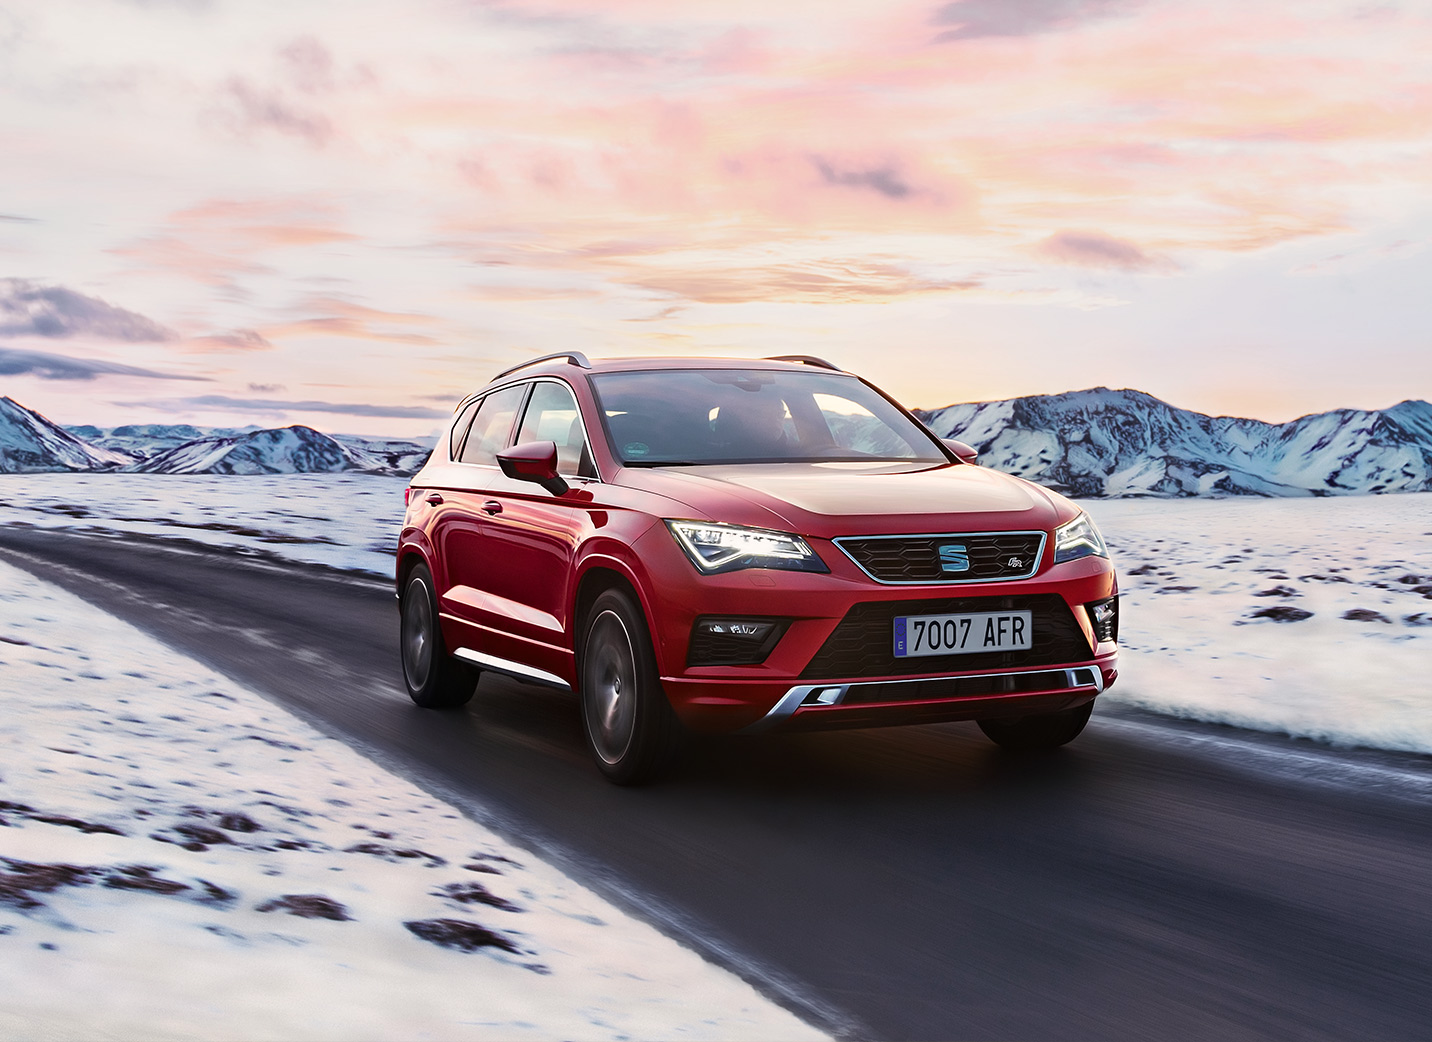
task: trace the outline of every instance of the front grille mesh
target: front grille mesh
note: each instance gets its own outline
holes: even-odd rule
[[[851,688],[842,705],[875,705],[895,702],[965,698],[1027,692],[1056,691],[1071,687],[1069,673],[1064,670],[1048,670],[1035,672],[959,678],[936,678],[928,680],[862,684]],[[1092,669],[1075,670],[1074,685],[1094,686],[1095,682]]]
[[[933,583],[991,581],[1029,577],[1036,570],[1044,537],[1042,533],[1014,533],[929,535],[890,537],[850,537],[836,540],[841,549],[878,581],[888,583]],[[958,554],[967,560],[968,568],[960,571],[944,571],[939,548],[951,545],[961,547]]]
[[[830,680],[1059,665],[1087,661],[1094,656],[1091,647],[1064,600],[1056,594],[866,602],[852,607],[803,671],[801,679]],[[893,619],[900,615],[942,614],[1029,610],[1032,616],[1033,645],[1029,650],[896,658],[893,653]]]

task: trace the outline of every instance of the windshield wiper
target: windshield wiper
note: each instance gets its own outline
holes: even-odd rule
[[[643,467],[648,468],[653,467],[676,466],[692,466],[699,465],[698,461],[682,460],[634,460],[624,462],[622,465],[626,467]]]

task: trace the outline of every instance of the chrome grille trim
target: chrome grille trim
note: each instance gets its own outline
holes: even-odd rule
[[[917,684],[942,679],[954,679],[964,681],[992,680],[1011,677],[1023,677],[1051,673],[1064,673],[1065,686],[1053,690],[1069,690],[1092,689],[1096,695],[1104,691],[1103,671],[1096,665],[1063,668],[962,675],[947,678],[925,677],[852,683],[801,684],[790,688],[763,718],[748,726],[737,733],[758,733],[775,727],[793,715],[799,709],[806,706],[823,707],[841,705],[852,692],[864,687],[886,687],[901,684]]]

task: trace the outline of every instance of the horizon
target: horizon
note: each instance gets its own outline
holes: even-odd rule
[[[330,425],[391,438],[446,419],[453,403],[522,358],[573,348],[598,356],[819,354],[919,408],[933,385],[960,401],[995,401],[1097,385],[1134,388],[1196,412],[1280,423],[1329,411],[1432,398],[1431,250],[1432,16],[1394,4],[1139,0],[832,0],[817,7],[734,0],[506,0],[497,6],[441,0],[310,0],[259,9],[229,0],[11,0],[0,13],[0,131],[9,146],[0,194],[0,370],[6,392],[60,423],[113,427],[160,417],[204,427]]]
[[[203,437],[210,437],[215,430],[227,430],[238,434],[300,426],[307,427],[329,436],[382,440],[401,440],[421,442],[440,437],[446,429],[446,422],[423,433],[376,434],[371,432],[358,432],[299,422],[265,425],[253,420],[246,423],[214,424],[134,420],[118,424],[63,423],[14,399],[10,394],[0,394],[0,398],[4,398],[23,409],[35,413],[73,434],[75,428],[92,427],[107,433],[124,426],[191,426],[201,430]],[[1175,410],[1215,419],[1231,419],[1252,421],[1273,426],[1285,426],[1318,416],[1341,412],[1386,412],[1403,404],[1420,404],[1432,407],[1432,401],[1419,398],[1405,398],[1386,406],[1370,409],[1344,407],[1310,413],[1280,421],[1265,420],[1260,417],[1206,413],[1179,405],[1137,388],[1093,386],[1044,395],[1020,395],[1005,399],[985,399],[948,403],[935,407],[904,406],[912,412],[931,414],[959,406],[996,404],[1023,398],[1059,397],[1103,391],[1146,395]]]

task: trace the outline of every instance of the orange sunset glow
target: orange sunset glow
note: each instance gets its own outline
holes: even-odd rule
[[[1432,11],[1425,3],[1120,0],[963,0],[791,3],[624,0],[292,0],[0,0],[0,391],[62,423],[308,424],[327,430],[412,435],[434,431],[459,396],[526,356],[574,348],[596,356],[817,354],[871,378],[913,408],[1107,385],[1142,389],[1183,407],[1277,421],[1336,407],[1376,408],[1432,393]]]

